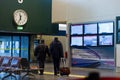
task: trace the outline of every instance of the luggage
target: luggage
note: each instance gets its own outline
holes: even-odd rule
[[[69,76],[70,72],[70,68],[66,66],[66,59],[65,58],[61,58],[61,62],[60,73],[61,76],[65,75]]]

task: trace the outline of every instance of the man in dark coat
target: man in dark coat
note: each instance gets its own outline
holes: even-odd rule
[[[59,73],[60,67],[60,60],[62,56],[63,58],[63,48],[62,44],[58,39],[56,36],[52,42],[51,41],[50,48],[50,52],[52,56],[54,67],[54,75],[57,75]]]
[[[45,45],[44,40],[41,40],[41,44],[40,44],[37,46],[36,47],[34,52],[34,56],[35,56],[39,64],[40,71],[40,75],[43,75],[44,69],[44,67],[46,55],[47,53],[49,57],[50,55],[49,50],[47,45]]]

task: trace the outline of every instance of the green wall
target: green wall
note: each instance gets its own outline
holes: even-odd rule
[[[58,28],[58,26],[57,28],[58,24],[52,24],[51,21],[52,20],[51,17],[52,0],[24,0],[22,4],[18,3],[18,1],[16,0],[0,0],[0,31],[15,32],[26,32],[41,34],[55,34],[57,32]],[[18,9],[22,9],[26,11],[28,15],[28,21],[26,25],[25,25],[23,30],[19,31],[21,30],[17,30],[16,26],[13,20],[13,12]]]

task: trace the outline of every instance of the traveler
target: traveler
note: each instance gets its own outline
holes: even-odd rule
[[[55,75],[59,74],[60,66],[60,61],[62,56],[63,58],[63,48],[62,44],[58,39],[58,37],[55,37],[53,41],[51,42],[50,47],[50,52],[52,57],[54,68],[54,75]]]
[[[44,71],[44,67],[46,56],[47,53],[50,58],[50,55],[49,50],[47,44],[46,46],[44,40],[41,40],[41,43],[38,45],[36,47],[34,51],[34,55],[36,58],[39,64],[40,71],[40,75],[43,75]]]

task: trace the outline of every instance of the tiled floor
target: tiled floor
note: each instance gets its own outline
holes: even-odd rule
[[[72,78],[83,78],[88,75],[89,72],[95,71],[99,72],[101,77],[105,76],[118,77],[120,76],[120,73],[115,71],[116,70],[102,69],[96,69],[84,68],[80,68],[72,67],[70,68],[71,72],[72,73],[68,76],[59,76],[61,75],[55,76],[53,74],[53,65],[50,63],[46,63],[45,66],[45,70],[44,75],[40,75],[36,74],[35,77],[36,75],[36,79],[34,77],[30,76],[25,77],[24,80],[64,80],[68,80]],[[21,78],[23,77],[21,77],[23,74],[20,76],[18,74],[17,78],[19,78],[17,80],[23,80]],[[14,78],[8,77],[10,78],[6,78],[5,80],[15,80]],[[6,74],[1,73],[1,78]]]

